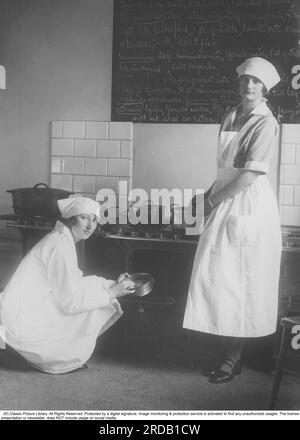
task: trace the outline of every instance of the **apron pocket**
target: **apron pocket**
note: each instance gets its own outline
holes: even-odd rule
[[[258,238],[257,217],[253,215],[245,216],[236,216],[230,215],[227,221],[226,228],[229,244],[232,246],[256,246],[258,243]]]

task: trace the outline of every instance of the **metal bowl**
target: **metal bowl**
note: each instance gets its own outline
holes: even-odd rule
[[[148,273],[136,273],[128,274],[130,273],[126,273],[121,275],[118,279],[119,284],[120,283],[125,280],[133,281],[134,285],[134,292],[132,292],[133,297],[134,296],[141,297],[145,296],[151,292],[153,290],[154,286],[154,278]]]

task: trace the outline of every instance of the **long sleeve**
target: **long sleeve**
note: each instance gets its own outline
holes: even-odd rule
[[[88,276],[84,277],[78,268],[76,255],[72,248],[64,243],[53,248],[49,256],[49,260],[47,266],[47,275],[49,284],[57,300],[59,307],[67,313],[72,314],[89,311],[94,309],[107,307],[111,305],[111,297],[105,289],[105,279],[97,276]]]

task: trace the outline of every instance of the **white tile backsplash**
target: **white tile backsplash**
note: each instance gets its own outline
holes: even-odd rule
[[[281,163],[284,164],[295,164],[296,160],[296,149],[294,144],[284,144],[282,145],[281,154]]]
[[[280,205],[293,205],[294,201],[294,186],[292,185],[280,185]]]
[[[62,172],[65,174],[84,174],[84,158],[78,157],[64,157],[62,161]]]
[[[73,190],[77,192],[84,193],[95,193],[95,177],[93,176],[78,176],[74,175],[73,178]]]
[[[280,175],[280,182],[283,184],[289,184],[300,185],[300,165],[289,165],[283,164],[282,166],[281,164]]]
[[[295,147],[296,153],[296,164],[299,165],[300,165],[300,145],[296,145]]]
[[[282,129],[282,142],[285,143],[294,143],[299,144],[300,142],[300,124],[283,124]]]
[[[75,156],[88,157],[95,157],[96,155],[96,150],[97,142],[96,140],[80,139],[76,139],[74,145],[74,152]]]
[[[279,199],[281,215],[281,221],[283,225],[300,226],[300,124],[283,124],[282,129],[281,161],[280,172],[280,199]]]
[[[132,188],[132,179],[128,178],[129,179],[124,178],[120,178],[119,181],[119,193],[122,195],[128,195]],[[124,184],[125,182],[126,184],[126,185]]]
[[[284,225],[295,226],[299,226],[300,224],[300,206],[282,206],[280,207],[280,211],[281,223]]]
[[[86,124],[86,133],[85,137],[88,139],[108,139],[108,122],[91,122],[87,121]]]
[[[132,141],[133,123],[98,121],[52,121],[51,130],[51,162],[50,166],[51,172],[51,186],[69,190],[78,194],[86,194],[94,197],[99,189],[113,190],[117,196],[119,192],[119,180],[124,179],[128,184],[128,193],[132,187],[132,173],[133,151]],[[127,201],[127,194],[122,190],[121,198],[125,205]]]
[[[300,206],[300,186],[294,186],[294,205]]]
[[[85,128],[85,121],[63,121],[63,137],[66,138],[84,138]]]
[[[117,195],[119,191],[119,185],[118,187],[119,180],[117,177],[113,177],[97,176],[96,179],[96,191],[100,190],[101,189],[112,189]]]
[[[96,175],[94,176],[100,175],[104,176],[107,175],[107,159],[101,158],[85,158],[85,174],[88,175]]]
[[[51,173],[62,173],[62,158],[60,157],[51,157]]]
[[[108,175],[111,176],[130,177],[132,174],[132,161],[129,159],[109,159],[108,162]]]
[[[62,121],[52,121],[51,132],[53,138],[61,138],[62,136]]]
[[[128,140],[132,140],[133,136],[133,124],[130,122],[110,122],[109,125],[109,139]]]
[[[56,138],[52,139],[51,148],[51,153],[52,155],[61,156],[72,156],[73,154],[73,140],[71,139],[54,139]]]
[[[71,175],[57,174],[51,174],[50,177],[51,183],[51,187],[54,188],[64,189],[69,191],[73,191],[73,176]]]
[[[99,140],[97,143],[97,156],[100,157],[115,158],[119,158],[120,156],[120,141],[112,140]]]
[[[132,141],[121,141],[121,158],[128,158],[132,159],[133,157],[133,146]]]

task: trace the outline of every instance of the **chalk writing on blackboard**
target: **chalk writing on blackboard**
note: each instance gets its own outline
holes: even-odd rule
[[[113,71],[112,92],[112,120],[157,123],[220,123],[225,113],[239,102],[235,69],[245,59],[250,56],[261,56],[273,62],[277,67],[282,79],[281,84],[269,94],[269,104],[281,122],[290,123],[300,122],[300,4],[298,0],[115,0],[114,17]]]

